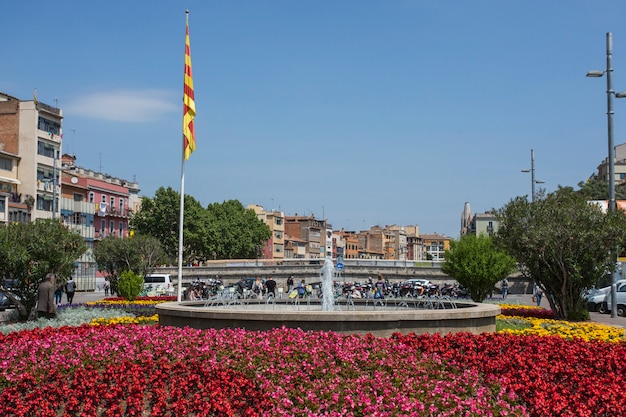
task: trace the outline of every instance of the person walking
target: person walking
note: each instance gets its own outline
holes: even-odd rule
[[[536,300],[536,305],[539,307],[541,303],[541,299],[543,295],[543,292],[539,285],[535,285],[535,290],[534,297]]]
[[[287,293],[290,294],[294,287],[294,284],[293,275],[292,275],[288,277],[287,282]]]
[[[48,273],[38,287],[37,308],[38,317],[44,317],[48,319],[52,319],[56,317],[56,307],[54,298],[54,294],[56,289],[55,283],[55,275],[51,273]]]
[[[502,296],[503,300],[504,298],[505,300],[508,294],[508,280],[505,278],[502,282],[501,286]]]
[[[74,282],[72,277],[71,276],[65,285],[65,290],[67,297],[68,302],[71,306],[72,304],[76,288],[76,283]]]
[[[54,299],[55,305],[57,305],[61,304],[62,300],[63,290],[63,285],[55,283],[56,291],[55,289],[54,295]]]
[[[108,278],[105,278],[104,287],[105,296],[109,296],[110,288],[110,282]]]

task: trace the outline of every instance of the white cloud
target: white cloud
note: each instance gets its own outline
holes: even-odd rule
[[[120,90],[89,94],[73,99],[63,107],[64,116],[74,115],[103,120],[127,122],[145,122],[159,119],[162,115],[180,110],[182,113],[182,106],[175,105],[175,98],[173,93],[165,90]]]

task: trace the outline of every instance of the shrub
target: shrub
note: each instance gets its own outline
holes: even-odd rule
[[[143,288],[143,278],[139,275],[131,271],[123,271],[119,279],[118,286],[118,294],[124,298],[128,300],[132,301],[137,298]]]

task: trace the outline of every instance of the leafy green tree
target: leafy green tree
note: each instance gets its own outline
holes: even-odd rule
[[[604,214],[599,206],[588,203],[585,197],[570,187],[563,187],[532,203],[525,198],[517,197],[495,213],[500,222],[495,241],[517,260],[522,274],[544,288],[549,302],[556,318],[561,319],[579,320],[587,317],[585,292],[596,284],[603,275],[615,269],[612,253],[626,240],[626,215],[620,211]]]
[[[123,271],[119,277],[118,288],[118,292],[120,296],[130,301],[135,300],[140,293],[143,288],[143,282],[144,284],[143,276],[135,273],[131,271]]]
[[[184,235],[183,262],[188,263],[210,259],[253,258],[257,255],[255,249],[272,236],[269,227],[259,220],[254,210],[245,208],[239,201],[233,200],[211,204],[205,209],[193,197],[186,195],[184,201]],[[131,218],[131,226],[139,233],[153,236],[161,242],[171,264],[175,264],[178,258],[180,194],[172,189],[160,187],[153,198],[143,198],[141,210]]]
[[[268,226],[258,218],[254,210],[245,208],[238,200],[229,200],[222,203],[210,204],[207,208],[209,221],[211,225],[210,232],[213,237],[208,243],[208,253],[213,254],[213,259],[247,259],[256,257],[256,247],[260,246],[271,237],[271,232]]]
[[[12,292],[19,297],[13,300],[17,306],[20,320],[26,320],[35,307],[38,287],[47,273],[53,272],[57,277],[57,283],[63,284],[71,275],[74,270],[74,263],[86,250],[83,238],[77,233],[71,231],[59,221],[54,219],[38,219],[31,223],[12,223],[4,227],[0,227],[0,283],[3,287],[5,279],[16,279],[16,287]]]
[[[608,200],[609,192],[609,186],[608,182],[601,179],[596,175],[594,175],[584,182],[579,182],[578,185],[579,189],[577,192],[583,196],[587,200]],[[626,200],[626,184],[615,184],[615,195],[617,200]]]
[[[134,215],[131,220],[131,227],[139,234],[154,236],[161,244],[171,264],[176,264],[178,256],[180,213],[180,194],[170,187],[166,188],[160,187],[156,192],[155,197],[142,199],[141,210]],[[189,195],[185,195],[184,202],[184,211],[183,228],[184,238],[183,259],[185,263],[206,259],[205,246],[208,242],[206,211],[199,202]]]
[[[142,277],[154,271],[155,267],[164,261],[165,257],[163,250],[159,241],[155,237],[136,234],[132,237],[124,238],[120,238],[108,236],[100,241],[94,248],[94,255],[99,271],[105,272],[109,279],[111,286],[112,293],[118,293],[118,283],[119,277],[123,271],[131,271]]]
[[[516,264],[513,258],[495,246],[490,236],[482,235],[467,235],[458,240],[451,240],[450,248],[445,254],[445,261],[441,267],[443,272],[452,277],[469,290],[473,301],[482,302],[492,291],[497,282],[504,279],[516,270]]]

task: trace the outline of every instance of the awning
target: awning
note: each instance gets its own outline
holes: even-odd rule
[[[0,182],[4,182],[14,184],[21,184],[21,181],[20,181],[16,179],[0,176]]]

